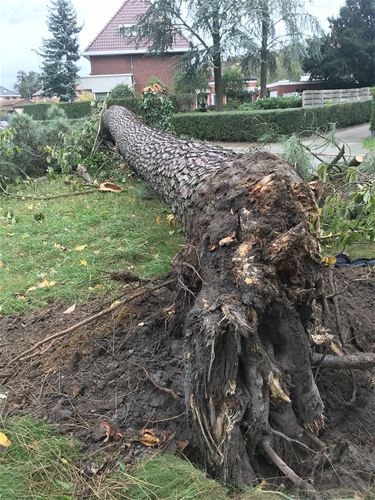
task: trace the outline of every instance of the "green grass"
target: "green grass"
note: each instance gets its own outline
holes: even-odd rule
[[[157,454],[152,458],[139,463],[132,472],[128,471],[120,459],[102,473],[89,477],[81,473],[84,467],[100,466],[106,461],[102,453],[84,457],[80,451],[79,442],[68,437],[57,435],[51,426],[26,416],[9,418],[5,421],[0,419],[0,432],[4,433],[11,442],[10,446],[0,451],[0,500],[26,499],[39,500],[71,500],[81,498],[96,499],[169,500],[191,500],[195,499],[210,500],[234,499],[239,500],[261,499],[274,500],[282,498],[292,500],[293,497],[277,492],[271,492],[248,488],[243,492],[230,490],[218,482],[210,479],[188,461],[171,454]]]
[[[366,138],[362,141],[362,143],[363,147],[370,150],[375,150],[375,136],[370,136]]]
[[[108,280],[108,274],[104,273],[127,268],[142,278],[157,275],[169,269],[171,259],[185,241],[179,226],[169,226],[167,219],[170,209],[150,192],[143,182],[134,178],[129,178],[122,193],[97,193],[43,201],[11,199],[0,195],[0,314],[13,314],[44,306],[53,300],[60,299],[69,304],[85,301],[98,294],[106,294],[119,288],[119,283]],[[22,194],[32,194],[38,196],[55,193],[72,192],[73,187],[65,185],[62,179],[33,182]],[[41,287],[44,283],[50,286]]]

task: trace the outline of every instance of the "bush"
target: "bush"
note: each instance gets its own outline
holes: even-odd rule
[[[131,98],[135,96],[135,95],[133,87],[123,83],[118,85],[113,88],[109,95],[109,99],[114,99]]]
[[[196,100],[196,95],[187,93],[180,93],[174,94],[169,95],[172,102],[173,108],[174,113],[184,112],[189,112],[193,110],[195,106]]]
[[[76,101],[74,102],[53,104],[49,103],[44,103],[32,104],[24,108],[24,112],[36,120],[48,120],[48,112],[51,107],[57,108],[63,111],[68,119],[79,119],[87,117],[91,113],[94,102],[88,101]],[[114,105],[124,106],[133,112],[138,115],[142,115],[142,106],[140,98],[133,96],[124,98],[110,99],[107,100],[107,107]]]
[[[171,99],[170,99],[165,85],[161,83],[155,83],[144,88],[142,94],[142,100],[143,118],[146,124],[160,129],[170,133],[173,129],[172,118],[173,107]]]
[[[91,102],[87,101],[80,102],[77,101],[73,102],[67,102],[56,104],[54,104],[64,111],[68,119],[75,119],[84,117],[90,114],[91,110]],[[31,104],[25,107],[23,112],[30,116],[36,120],[46,120],[49,118],[47,117],[48,109],[53,105],[49,103],[39,103],[35,104]]]
[[[279,109],[285,109],[302,107],[302,97],[298,96],[290,96],[288,97],[272,97],[263,99],[259,99],[253,103],[246,103],[241,106],[241,110],[245,111],[256,110]]]
[[[142,116],[143,112],[142,107],[142,102],[140,97],[133,96],[133,97],[113,99],[108,99],[107,102],[107,108],[112,107],[110,106],[116,105],[125,107],[134,113],[139,116]]]
[[[70,124],[61,108],[54,106],[48,110],[49,120],[44,122],[36,121],[30,116],[26,114],[14,114],[11,119],[9,127],[0,133],[0,183],[5,184],[9,183],[17,177],[22,176],[37,177],[46,173],[48,165],[48,159],[51,148],[55,147],[62,143],[62,134],[66,133],[70,128]]]
[[[206,113],[181,113],[173,116],[173,123],[177,135],[183,135],[205,140],[242,141],[255,141],[267,135],[290,135],[294,133],[308,133],[316,128],[326,127],[330,124],[335,123],[337,128],[368,122],[371,116],[371,100],[350,103],[329,105],[322,107],[276,110],[241,111]]]
[[[373,136],[375,136],[375,87],[374,87],[371,89],[373,97],[372,114],[370,128]]]

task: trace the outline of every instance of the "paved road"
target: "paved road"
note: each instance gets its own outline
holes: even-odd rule
[[[370,135],[369,123],[338,130],[336,136],[340,145],[345,144],[345,148],[348,156],[363,155],[369,152],[361,144],[362,140]],[[269,151],[275,154],[283,154],[283,144],[279,142],[266,144],[259,143],[239,142],[234,143],[230,142],[215,142],[213,143],[228,149],[231,149],[237,152],[243,152],[249,149],[258,149]],[[311,137],[303,139],[303,143],[310,146],[313,144],[314,150],[323,159],[328,160],[336,155],[338,151],[336,147],[331,145],[325,145],[324,140]]]

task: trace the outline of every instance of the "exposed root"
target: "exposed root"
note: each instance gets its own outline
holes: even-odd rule
[[[375,366],[375,353],[368,353],[339,356],[325,355],[314,353],[312,357],[314,364],[319,364],[319,366],[323,368],[344,369],[366,369],[371,368]]]

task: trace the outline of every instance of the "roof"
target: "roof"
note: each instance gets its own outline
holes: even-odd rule
[[[18,99],[16,98],[14,99],[0,102],[0,106],[1,110],[5,111],[9,111],[17,107],[23,107],[26,105],[33,104],[31,100],[25,99]]]
[[[20,97],[20,94],[10,90],[2,86],[0,86],[0,97]]]
[[[125,0],[118,10],[88,46],[83,54],[88,56],[97,54],[126,53],[146,52],[151,43],[144,42],[136,45],[132,37],[122,37],[119,32],[119,27],[124,26],[131,26],[137,23],[139,16],[145,13],[151,4],[149,0]],[[189,46],[187,40],[176,34],[174,46],[168,51],[175,52],[184,52],[188,50]]]
[[[267,88],[272,88],[276,87],[289,86],[291,85],[296,86],[306,86],[306,84],[318,84],[323,83],[319,80],[305,81],[306,80],[300,81],[302,80],[297,81],[289,80],[282,80],[269,84],[267,84]]]

